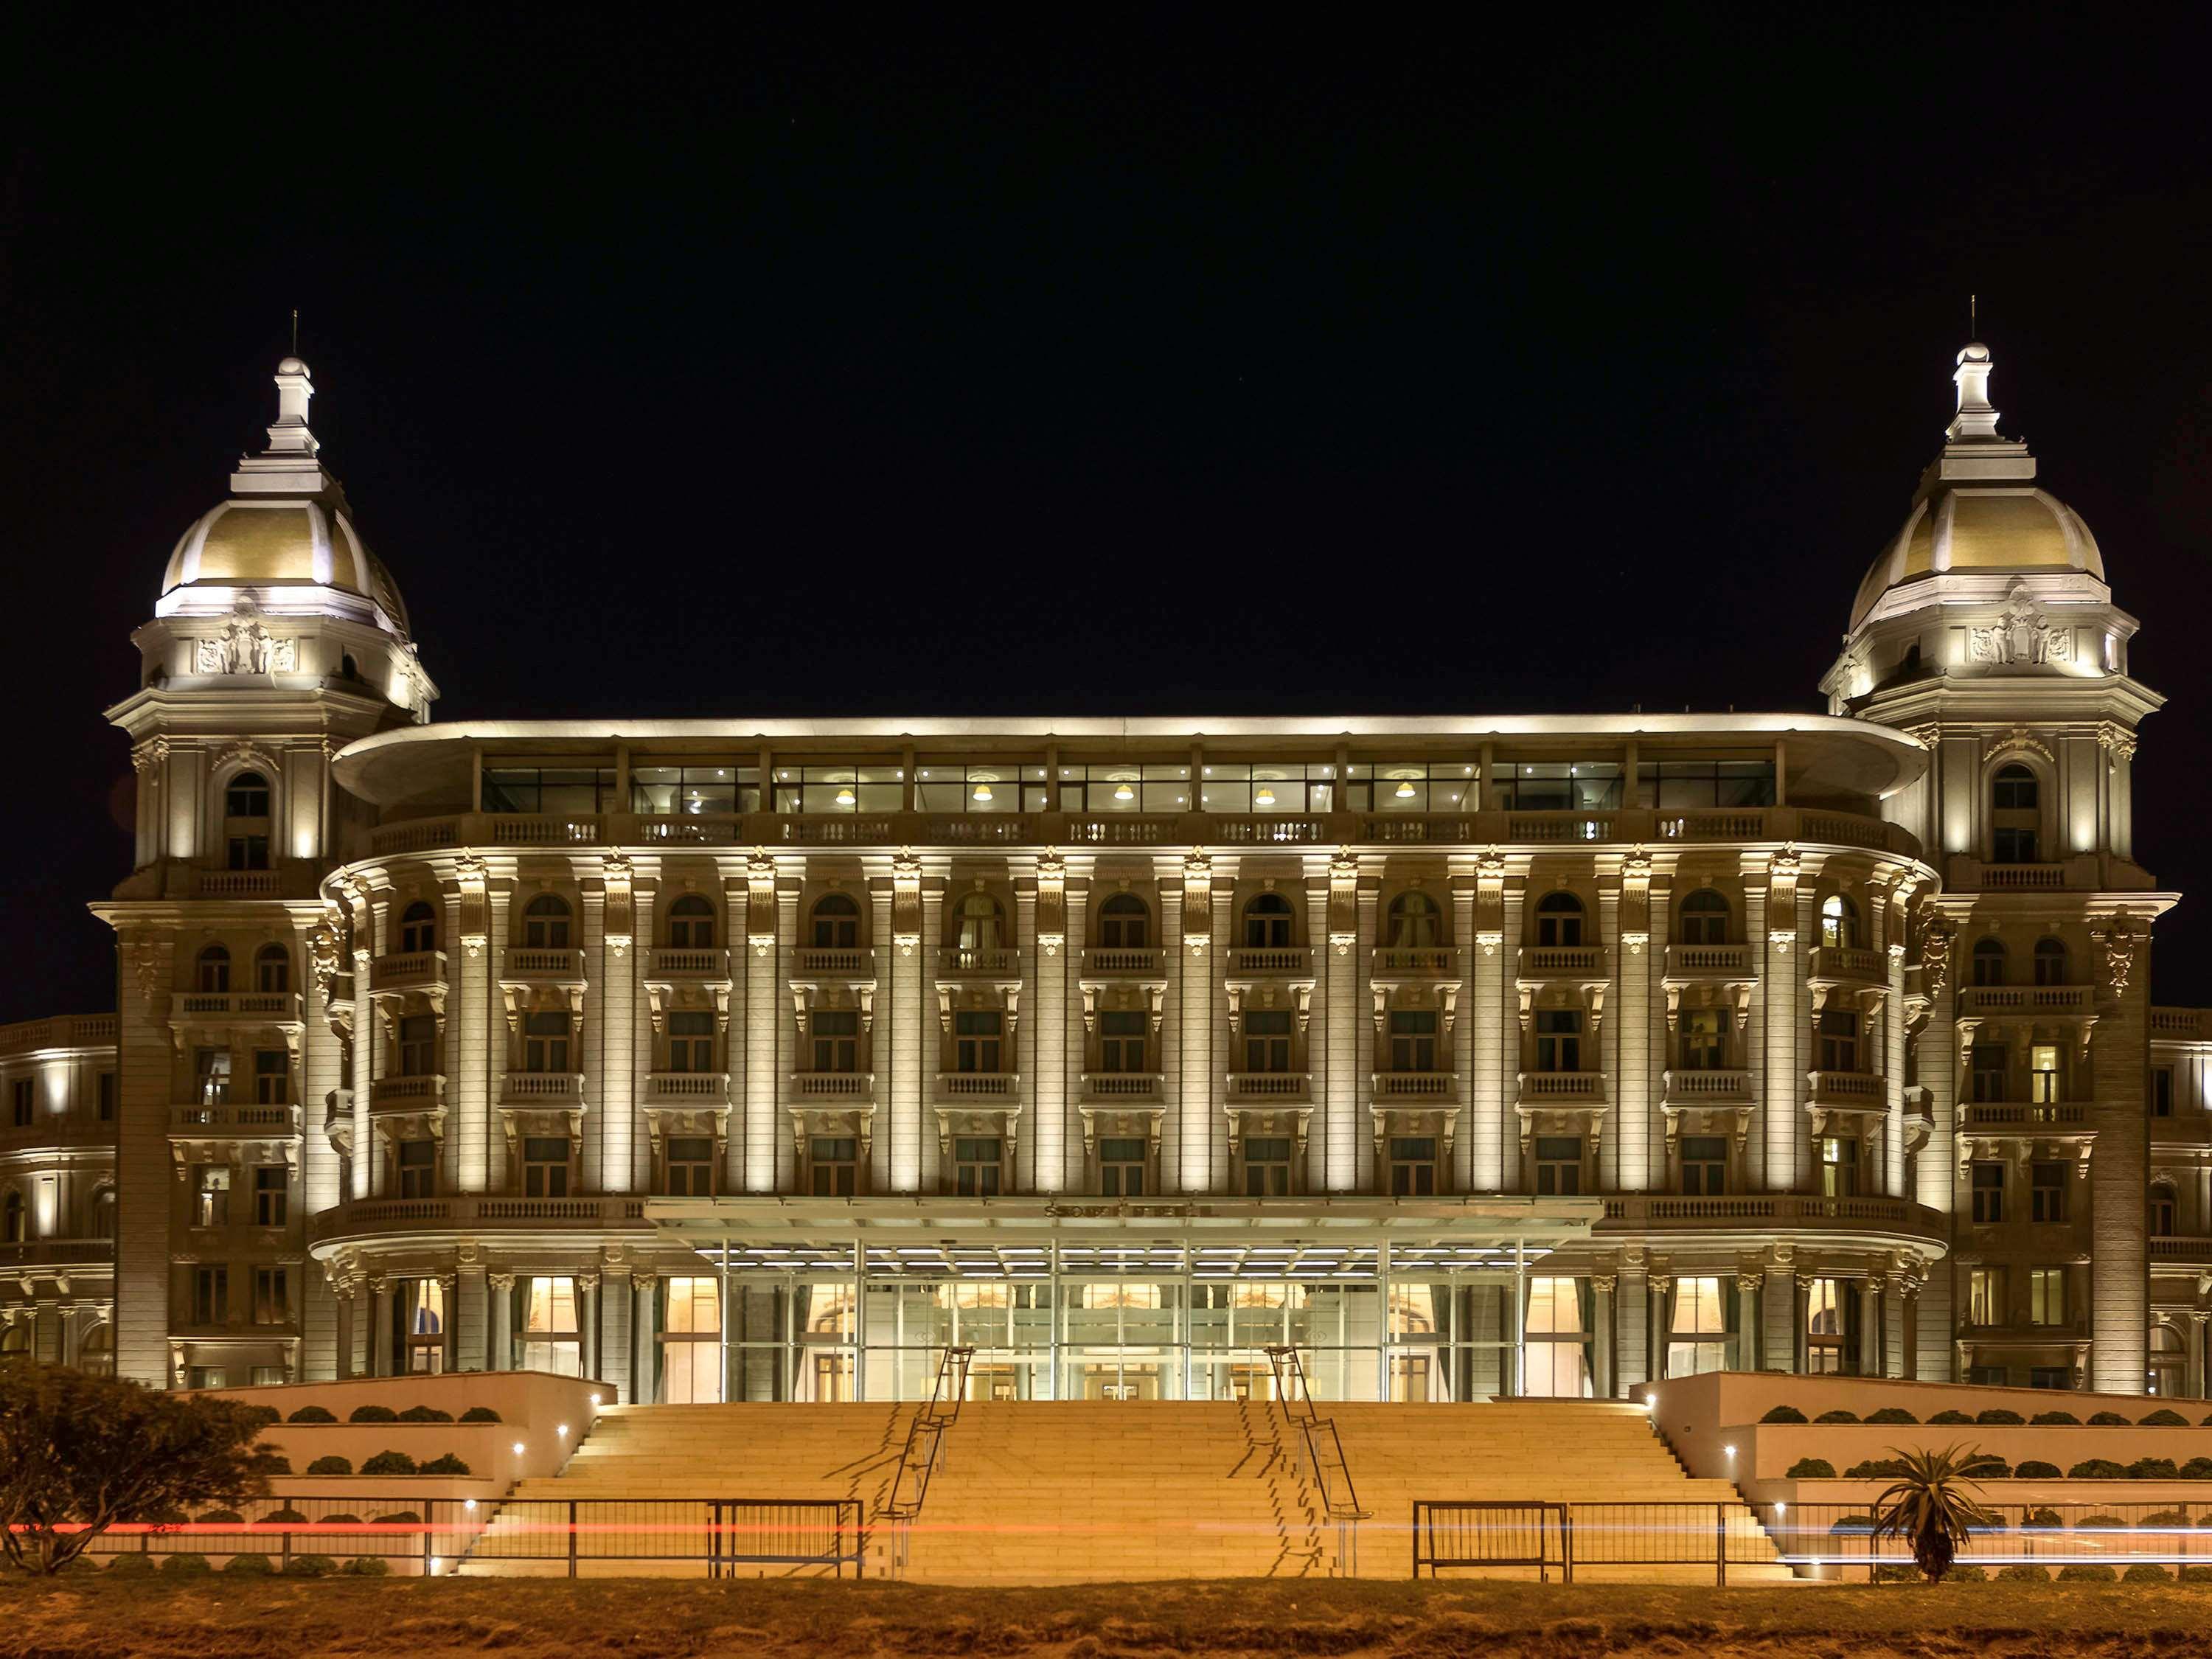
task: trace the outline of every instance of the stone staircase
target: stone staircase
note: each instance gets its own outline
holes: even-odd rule
[[[1270,1402],[969,1401],[945,1437],[945,1457],[906,1542],[904,1576],[919,1581],[975,1584],[1040,1584],[1214,1577],[1318,1577],[1335,1570],[1338,1534],[1312,1484],[1300,1436]],[[588,1531],[578,1541],[579,1572],[699,1576],[703,1514],[681,1499],[836,1498],[859,1500],[870,1523],[869,1576],[890,1569],[894,1528],[880,1522],[915,1405],[733,1405],[609,1407],[559,1476],[520,1482],[461,1568],[465,1573],[567,1573],[567,1540],[532,1528],[556,1514],[544,1502],[652,1498],[669,1507],[641,1515],[693,1559],[658,1563],[605,1558],[636,1552],[636,1541]],[[1736,1502],[1730,1483],[1688,1478],[1637,1406],[1522,1401],[1472,1405],[1322,1404],[1337,1425],[1362,1509],[1357,1549],[1360,1577],[1402,1579],[1411,1572],[1413,1499],[1534,1499],[1614,1505]],[[1609,1510],[1645,1531],[1680,1528],[1683,1562],[1607,1568],[1588,1564],[1600,1540],[1590,1531],[1577,1578],[1711,1582],[1713,1519],[1700,1511]],[[1755,1522],[1738,1522],[1731,1583],[1789,1578]],[[819,1573],[822,1568],[746,1568],[743,1573]]]

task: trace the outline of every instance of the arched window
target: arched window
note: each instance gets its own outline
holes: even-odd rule
[[[1254,896],[1244,908],[1243,945],[1249,949],[1288,949],[1293,943],[1295,914],[1289,901],[1278,894],[1264,892]]]
[[[1856,905],[1846,895],[1838,893],[1830,895],[1822,903],[1820,912],[1820,944],[1825,948],[1856,949],[1860,945],[1859,919]]]
[[[964,952],[994,951],[1001,947],[1001,909],[996,900],[984,892],[972,892],[962,901],[957,915],[958,925],[957,948]]]
[[[1725,896],[1711,888],[1700,888],[1686,896],[1680,906],[1681,944],[1703,946],[1727,943],[1732,912]]]
[[[102,1187],[94,1194],[92,1206],[92,1237],[111,1240],[115,1237],[117,1205],[114,1189],[111,1187]]]
[[[2148,1331],[2147,1391],[2154,1396],[2174,1397],[2185,1392],[2187,1346],[2181,1332],[2162,1320],[2153,1324]]]
[[[2068,948],[2061,939],[2046,935],[2037,941],[2033,952],[2034,983],[2039,986],[2058,987],[2069,983]]]
[[[2160,1182],[2149,1188],[2148,1229],[2152,1237],[2168,1237],[2175,1236],[2178,1225],[2178,1202],[2175,1189],[2172,1185]]]
[[[272,942],[264,945],[257,951],[255,960],[255,989],[266,995],[289,992],[290,961],[289,953],[283,945]]]
[[[1140,949],[1149,945],[1149,909],[1143,900],[1132,893],[1121,892],[1107,898],[1099,908],[1100,945],[1105,948]]]
[[[715,911],[713,903],[702,895],[688,894],[675,900],[668,911],[668,939],[670,946],[676,949],[709,949],[715,944]]]
[[[2011,763],[1998,769],[1991,781],[1991,859],[1996,863],[2030,863],[2039,860],[2041,822],[2039,781],[2034,772],[2023,763]]]
[[[361,677],[356,659],[349,654],[343,654],[339,668],[340,678],[349,681],[358,680]]]
[[[233,870],[261,870],[270,868],[270,828],[271,814],[271,789],[265,777],[258,772],[246,771],[232,777],[225,790],[225,837],[228,867]]]
[[[27,1322],[20,1322],[9,1325],[0,1332],[0,1356],[27,1354],[30,1351],[30,1326]]]
[[[271,789],[267,779],[258,772],[246,771],[234,775],[228,784],[225,795],[225,813],[228,818],[267,819],[271,816]]]
[[[4,1233],[4,1242],[10,1244],[23,1243],[27,1238],[26,1209],[21,1195],[9,1191],[0,1208],[0,1233]]]
[[[563,950],[570,948],[571,910],[566,900],[552,894],[541,894],[529,902],[524,911],[525,948],[535,949]]]
[[[230,957],[228,951],[220,945],[210,945],[199,953],[197,962],[197,986],[199,992],[212,994],[226,994],[229,991]]]
[[[818,949],[857,949],[860,915],[855,901],[843,893],[827,893],[815,902],[811,914],[812,946]]]
[[[113,1370],[112,1331],[110,1324],[103,1322],[95,1325],[86,1333],[79,1350],[77,1369],[91,1376],[112,1376]]]
[[[436,912],[428,902],[419,900],[409,904],[400,917],[400,950],[404,954],[426,953],[436,950]]]
[[[1436,905],[1425,893],[1411,890],[1395,896],[1388,911],[1388,945],[1394,948],[1414,948],[1433,946],[1439,942],[1439,918]]]
[[[1540,946],[1575,947],[1583,944],[1583,905],[1573,893],[1556,890],[1545,896],[1537,905],[1537,943]]]
[[[2002,943],[1993,937],[1984,937],[1976,942],[1971,953],[1972,984],[1978,987],[1998,987],[2005,983],[2008,951]]]

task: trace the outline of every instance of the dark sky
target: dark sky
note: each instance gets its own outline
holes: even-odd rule
[[[2212,458],[2211,183],[2200,27],[2182,8],[1843,11],[1795,21],[1691,9],[1613,21],[1589,9],[1455,35],[1388,15],[1283,9],[1200,30],[1182,18],[1060,35],[779,21],[777,35],[720,13],[364,10],[360,27],[267,7],[15,22],[1,89],[13,117],[0,223],[0,458],[16,789],[0,820],[0,1019],[112,1006],[110,936],[82,908],[127,871],[127,750],[99,710],[128,692],[165,557],[274,410],[270,376],[296,304],[325,453],[405,593],[447,715],[1351,712],[1813,707],[1854,589],[1938,442],[1972,291],[1996,360],[1994,400],[2101,540],[2118,600],[2146,622],[2133,665],[2172,706],[2148,723],[2137,769],[2140,852],[2167,886],[2203,885],[2212,656],[2202,642]],[[2163,1001],[2212,999],[2212,909],[2197,899],[2160,927],[2154,992]]]

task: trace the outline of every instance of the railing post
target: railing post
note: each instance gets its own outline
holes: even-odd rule
[[[1571,1513],[1571,1506],[1565,1502],[1558,1505],[1562,1545],[1563,1583],[1571,1585],[1573,1582],[1573,1539]]]
[[[1726,1530],[1727,1506],[1724,1502],[1717,1502],[1715,1505],[1716,1516],[1716,1554],[1717,1587],[1726,1587]]]
[[[573,1580],[578,1577],[578,1540],[577,1530],[578,1504],[576,1500],[568,1500],[568,1506],[567,1576]]]
[[[281,1556],[283,1570],[289,1571],[291,1560],[292,1529],[288,1522],[283,1529],[282,1536]]]
[[[421,1545],[422,1577],[430,1577],[434,1559],[433,1541],[433,1532],[439,1500],[425,1500],[423,1506],[424,1521]]]

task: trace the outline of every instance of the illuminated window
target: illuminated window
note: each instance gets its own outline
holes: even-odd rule
[[[520,1316],[516,1322],[517,1367],[574,1377],[581,1376],[581,1346],[574,1280],[568,1277],[528,1277],[518,1281],[514,1293],[520,1304]]]
[[[433,1277],[400,1280],[401,1299],[398,1310],[405,1338],[405,1370],[411,1374],[440,1374],[445,1369],[447,1320],[448,1316],[442,1281]]]
[[[2031,1045],[2031,1099],[2037,1103],[2055,1103],[2062,1099],[2059,1054],[2057,1045]]]
[[[1525,1392],[1530,1396],[1584,1398],[1591,1396],[1593,1385],[1589,1357],[1592,1316],[1589,1281],[1569,1277],[1539,1276],[1528,1279],[1523,1324]]]
[[[2030,1321],[2037,1326],[2063,1326],[2067,1323],[2066,1271],[2063,1267],[2036,1267],[2030,1270]]]
[[[760,773],[757,767],[713,763],[671,764],[646,761],[632,764],[630,811],[643,816],[668,817],[749,813],[761,809]]]
[[[1831,1278],[1815,1278],[1808,1287],[1805,1337],[1806,1370],[1810,1374],[1841,1374],[1845,1369],[1850,1302],[1849,1288],[1843,1281]]]
[[[1191,769],[1188,763],[1121,761],[1060,765],[1058,774],[1061,811],[1095,813],[1178,813],[1189,810],[1192,798]]]
[[[1720,1277],[1686,1276],[1676,1279],[1667,1352],[1666,1376],[1687,1376],[1721,1370],[1726,1367],[1730,1326],[1729,1285]]]
[[[1855,1139],[1828,1135],[1819,1141],[1822,1194],[1831,1198],[1850,1198],[1859,1195],[1860,1143]]]
[[[1206,811],[1234,814],[1322,813],[1333,811],[1337,792],[1334,765],[1328,763],[1211,763],[1201,767],[1200,806]]]
[[[1042,763],[1007,761],[975,762],[931,758],[921,761],[916,768],[915,805],[921,811],[948,814],[1010,813],[1048,811],[1047,773]]]
[[[1828,896],[1822,902],[1820,912],[1821,945],[1827,948],[1855,949],[1860,946],[1859,917],[1856,903],[1845,895],[1838,893]]]
[[[720,1282],[711,1276],[672,1277],[665,1280],[662,1320],[660,1401],[674,1404],[720,1402],[722,1393]]]
[[[877,763],[777,765],[774,782],[775,809],[780,813],[816,815],[898,812],[905,808],[904,770],[893,761]]]
[[[1722,1007],[1686,1009],[1681,1012],[1678,1044],[1680,1067],[1686,1071],[1719,1070],[1725,1066],[1729,1023],[1729,1012]]]
[[[195,1206],[194,1224],[204,1227],[225,1226],[228,1222],[228,1200],[231,1184],[231,1170],[228,1164],[199,1165],[195,1172],[194,1189]]]

